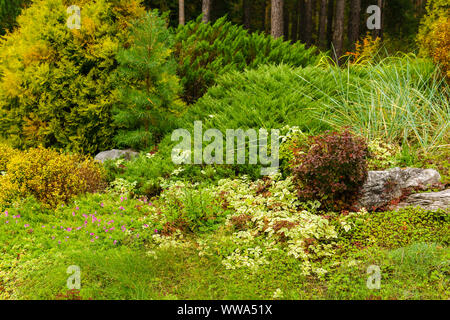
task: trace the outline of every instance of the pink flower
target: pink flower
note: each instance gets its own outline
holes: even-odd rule
[[[73,231],[72,230],[72,228],[67,228],[66,230],[69,232]]]
[[[79,207],[77,205],[76,210],[79,210]]]
[[[104,207],[104,204],[102,203],[99,205],[102,207]]]
[[[117,242],[117,240],[114,240],[113,242],[114,246]]]
[[[72,216],[75,216],[76,215],[75,212],[72,212]]]
[[[8,211],[5,211],[5,215],[7,218],[8,215]]]
[[[25,228],[29,227],[29,224],[25,224],[24,226]]]
[[[10,222],[8,221],[4,222],[7,224]]]

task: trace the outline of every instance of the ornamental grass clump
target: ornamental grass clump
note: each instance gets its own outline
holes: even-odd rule
[[[298,195],[301,200],[318,200],[321,202],[323,209],[340,211],[343,210],[352,209],[357,200],[358,195],[368,175],[367,163],[368,149],[367,144],[363,138],[354,135],[347,129],[342,132],[327,132],[315,137],[310,137],[310,146],[308,151],[301,148],[295,150],[296,156],[294,160],[294,170],[293,168],[294,180],[298,188]]]

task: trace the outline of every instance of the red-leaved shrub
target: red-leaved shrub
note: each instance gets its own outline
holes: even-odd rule
[[[293,165],[293,169],[294,179],[298,187],[298,195],[301,200],[320,200],[323,209],[338,211],[352,209],[357,200],[361,188],[367,177],[367,161],[368,149],[366,141],[362,138],[354,135],[346,129],[344,132],[326,132],[321,135],[309,138],[309,150],[302,149],[294,150],[295,157]]]

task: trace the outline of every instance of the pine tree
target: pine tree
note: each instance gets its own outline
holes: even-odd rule
[[[116,109],[114,120],[119,129],[118,134],[115,139],[119,146],[131,147],[138,149],[147,148],[158,142],[169,129],[168,125],[171,118],[170,114],[179,104],[177,97],[180,88],[178,79],[176,75],[176,65],[172,54],[173,38],[167,27],[165,19],[159,16],[157,11],[150,11],[141,19],[134,23],[130,32],[130,41],[127,48],[119,50],[117,57],[119,64],[118,73],[119,79],[123,79],[119,90],[122,103]]]

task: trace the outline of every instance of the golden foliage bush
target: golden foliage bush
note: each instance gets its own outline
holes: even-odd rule
[[[2,143],[0,145],[0,172],[2,172],[6,171],[6,167],[9,160],[17,151],[9,145]]]
[[[368,32],[365,37],[361,41],[357,41],[355,45],[355,52],[347,52],[346,55],[350,57],[353,64],[364,64],[372,61],[376,55],[377,55],[381,48],[381,38],[377,37],[374,39]]]
[[[0,188],[2,192],[0,195],[0,205],[4,206],[20,198],[33,196],[47,207],[52,208],[58,205],[66,202],[76,195],[88,192],[93,192],[102,190],[105,186],[104,178],[105,174],[103,168],[91,159],[83,156],[60,153],[56,151],[40,147],[21,152],[13,152],[9,160],[6,164],[6,173],[0,177]]]
[[[447,80],[450,79],[450,15],[448,0],[428,0],[427,5],[427,12],[422,20],[420,29],[417,37],[417,41],[420,48],[421,54],[425,55],[433,59],[435,63],[440,65],[445,76],[447,76]]]
[[[427,55],[431,57],[435,63],[440,65],[444,74],[450,79],[450,18],[442,17],[436,21],[431,25],[430,32],[427,36],[422,38],[422,47],[425,51]]]

